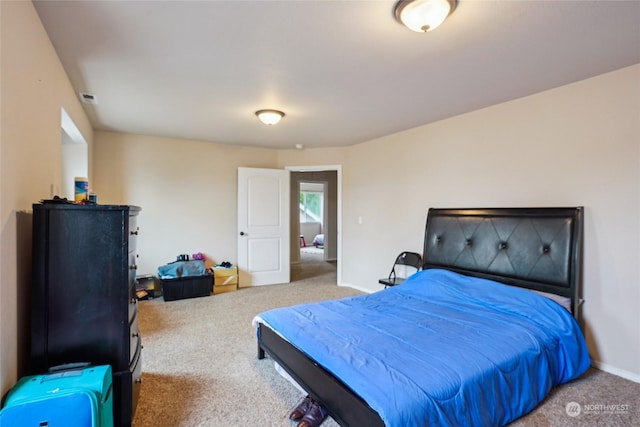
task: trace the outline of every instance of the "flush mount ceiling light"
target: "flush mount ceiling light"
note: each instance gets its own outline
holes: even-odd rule
[[[275,125],[283,118],[285,114],[281,111],[269,109],[261,110],[255,112],[256,115],[261,122],[267,125]]]
[[[428,32],[433,30],[443,23],[446,18],[452,13],[457,4],[456,0],[401,0],[396,3],[394,10],[396,19],[413,31],[418,32]]]

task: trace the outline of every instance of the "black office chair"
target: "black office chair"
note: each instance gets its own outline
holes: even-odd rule
[[[408,252],[404,251],[398,255],[393,265],[389,276],[386,278],[379,279],[379,283],[385,285],[385,287],[398,285],[402,283],[409,275],[414,273],[421,269],[422,263],[422,258],[420,254],[413,252]],[[397,269],[402,273],[398,275]]]

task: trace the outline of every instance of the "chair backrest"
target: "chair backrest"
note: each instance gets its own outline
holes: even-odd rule
[[[398,255],[392,267],[392,269],[389,275],[389,279],[395,279],[400,273],[400,277],[406,278],[408,275],[412,274],[420,269],[422,265],[422,258],[420,254],[414,252],[410,252],[404,251]],[[406,267],[412,267],[409,273]],[[403,266],[403,268],[396,268],[399,266]]]

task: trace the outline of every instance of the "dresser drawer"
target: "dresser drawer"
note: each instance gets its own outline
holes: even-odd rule
[[[130,295],[129,297],[128,312],[128,324],[131,325],[137,315],[137,308],[138,302],[134,295]]]
[[[129,252],[128,257],[128,284],[131,288],[132,285],[135,289],[135,285],[137,273],[137,260],[138,258],[136,252]]]
[[[131,411],[131,416],[133,419],[139,398],[142,381],[142,346],[140,346],[136,352],[130,371],[132,376]]]
[[[129,216],[128,233],[128,248],[129,252],[135,252],[137,245],[137,237],[139,233],[139,228],[137,225],[137,216]]]
[[[114,388],[113,399],[114,427],[131,427],[133,419],[139,398],[142,379],[142,367],[141,348],[140,346],[134,354],[133,360],[128,370],[113,372],[113,384]]]
[[[140,333],[137,322],[137,311],[133,319],[132,323],[130,325],[130,348],[129,352],[130,356],[130,362],[134,362],[133,361],[136,356],[136,353],[138,353],[141,347],[141,338]]]

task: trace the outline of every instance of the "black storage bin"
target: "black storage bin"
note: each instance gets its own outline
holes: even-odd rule
[[[199,297],[210,296],[212,287],[212,278],[211,273],[199,276],[190,276],[178,278],[161,279],[162,291],[165,301],[170,301],[182,299]]]

